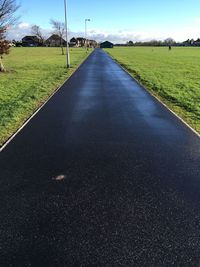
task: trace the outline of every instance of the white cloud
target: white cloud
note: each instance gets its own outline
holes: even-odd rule
[[[27,23],[23,22],[17,25],[18,26],[13,27],[9,30],[7,34],[7,38],[11,40],[13,39],[17,40],[21,40],[22,37],[26,35],[30,34],[31,30],[31,25]]]
[[[193,19],[193,23],[198,24],[196,25],[200,26],[200,17],[196,17]]]
[[[125,43],[130,40],[135,41],[133,42],[140,41],[145,41],[154,39],[158,39],[162,38],[162,37],[155,34],[151,34],[147,32],[137,31],[133,30],[129,30],[125,29],[126,30],[121,30],[114,32],[94,30],[88,32],[88,37],[92,39],[94,39],[100,42],[103,41],[108,40],[114,43]]]
[[[31,35],[32,33],[31,34],[31,29],[32,25],[28,23],[24,22],[21,23],[14,27],[9,30],[7,34],[7,38],[10,40],[16,40],[20,41],[23,37],[27,35]],[[45,37],[47,37],[51,34],[51,30],[49,30],[43,29],[43,33]]]
[[[108,40],[115,43],[124,43],[130,40],[137,41],[143,40],[147,40],[148,39],[144,34],[144,36],[138,33],[133,32],[135,31],[122,30],[114,32],[113,32],[102,30],[101,30],[92,29],[87,32],[87,38],[96,40],[97,42],[101,42],[107,40]],[[76,37],[85,36],[85,33],[83,32],[70,32],[70,38],[72,37]],[[152,39],[152,38],[153,37],[149,38]]]
[[[95,29],[88,30],[88,38],[93,39],[99,42],[103,41],[108,40],[114,43],[124,43],[130,40],[134,41],[146,41],[154,39],[163,40],[169,37],[173,38],[177,41],[183,41],[189,38],[196,39],[200,37],[200,17],[196,17],[184,24],[179,23],[178,25],[168,26],[163,27],[158,25],[154,27],[147,26],[143,29],[119,29],[118,31],[114,31]],[[8,33],[7,38],[11,39],[20,40],[26,35],[31,35],[31,27],[32,25],[26,22],[23,22],[14,28],[10,29]],[[76,37],[82,37],[86,34],[83,32],[77,32],[69,31],[69,38]],[[50,29],[43,29],[43,34],[44,32],[45,37],[49,37],[53,31]]]
[[[19,24],[18,27],[20,29],[26,29],[30,27],[30,24],[25,22],[23,22]]]

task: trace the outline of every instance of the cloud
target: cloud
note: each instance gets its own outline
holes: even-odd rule
[[[200,37],[200,17],[191,18],[187,23],[183,24],[179,23],[172,26],[165,26],[165,27],[158,25],[151,27],[147,25],[145,29],[140,28],[132,29],[120,29],[117,31],[94,29],[88,30],[87,36],[89,39],[93,39],[99,42],[103,41],[108,40],[114,43],[125,43],[130,40],[134,42],[139,41],[147,41],[155,39],[159,40],[163,40],[169,37],[173,38],[177,41],[183,41],[189,38],[196,39]],[[6,37],[11,40],[13,39],[17,40],[21,40],[25,35],[31,35],[31,29],[32,25],[26,22],[22,22],[15,27],[10,29]],[[69,38],[76,37],[84,37],[85,33],[82,31],[76,32],[69,30]],[[51,29],[43,29],[43,35],[47,38],[51,35],[52,31]]]
[[[192,19],[186,24],[184,25],[180,25],[183,26],[176,29],[175,28],[177,39],[181,40],[185,40],[189,38],[190,39],[196,39],[200,37],[200,17],[196,17]],[[172,33],[170,34],[173,34],[173,30]]]
[[[23,36],[28,35],[31,33],[31,25],[27,23],[23,22],[17,25],[18,26],[13,27],[9,30],[7,34],[7,38],[11,40],[15,39],[16,40],[21,40]]]
[[[97,40],[95,41],[101,42],[105,40],[109,40],[115,43],[118,42],[125,42],[130,39],[134,40],[138,40],[140,35],[136,36],[133,34],[126,31],[119,31],[115,33],[110,33],[112,32],[106,31],[93,29],[87,32],[87,38]],[[32,34],[31,33],[31,29],[32,25],[28,23],[24,22],[22,22],[15,27],[10,29],[7,35],[7,38],[11,40],[15,39],[16,40],[21,40],[24,36]],[[79,31],[81,32],[74,32],[70,30],[69,31],[69,38],[76,37],[83,37],[85,36],[85,32]],[[42,29],[43,33],[47,38],[51,35],[52,31],[51,29]]]
[[[147,32],[141,32],[133,30],[129,30],[125,29],[123,30],[121,30],[113,32],[106,31],[92,30],[88,32],[88,38],[94,39],[100,42],[107,40],[108,40],[114,43],[125,43],[130,40],[131,40],[134,42],[141,41],[145,41],[154,39],[161,38],[161,37],[154,34],[150,34]]]
[[[20,41],[23,37],[27,35],[31,35],[32,34],[32,30],[31,29],[33,25],[25,22],[23,22],[10,29],[7,34],[7,39],[11,40],[15,40]],[[45,37],[49,37],[50,33],[51,35],[51,30],[46,29],[42,29],[42,31]]]
[[[30,24],[28,23],[23,22],[19,24],[18,23],[18,28],[21,29],[26,29],[30,27]]]
[[[87,38],[95,40],[98,42],[102,42],[103,41],[108,40],[114,43],[124,43],[130,40],[136,41],[147,40],[147,38],[138,33],[135,33],[131,31],[124,30],[120,30],[116,32],[113,32],[101,30],[92,29],[87,32]],[[75,37],[85,36],[85,33],[83,32],[75,32],[69,31],[70,38]],[[149,38],[152,39],[153,37]]]
[[[198,26],[200,26],[200,17],[196,17],[192,20],[193,22],[194,23]]]

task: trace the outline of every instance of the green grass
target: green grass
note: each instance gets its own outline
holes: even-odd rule
[[[173,48],[171,52],[165,47],[160,48],[144,47],[118,47],[113,49],[105,49],[110,55],[126,69],[130,72],[130,74],[145,86],[150,91],[159,98],[195,129],[200,133],[200,48]]]
[[[3,61],[7,71],[6,73],[0,73],[0,146],[11,136],[36,109],[52,94],[77,67],[87,56],[83,48],[75,48],[71,49],[71,69],[67,71],[65,67],[66,56],[62,56],[59,48],[13,48],[10,54],[4,57]]]

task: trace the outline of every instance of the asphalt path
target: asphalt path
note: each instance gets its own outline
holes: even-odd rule
[[[200,139],[185,125],[136,82],[102,50],[96,49],[78,70],[6,147],[0,154],[0,266],[32,266],[36,267],[91,266],[200,266]]]

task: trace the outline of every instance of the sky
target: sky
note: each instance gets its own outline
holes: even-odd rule
[[[155,39],[163,40],[170,37],[178,41],[183,41],[189,38],[197,39],[200,35],[200,0],[167,0],[163,1],[159,0],[67,0],[68,10],[68,25],[70,34],[70,38],[74,36],[84,36],[84,21],[87,17],[92,20],[88,24],[88,36],[92,39],[99,41],[109,40],[115,43],[124,43],[130,40],[135,41],[143,41]],[[43,30],[44,34],[48,37],[52,31],[50,23],[50,19],[56,19],[64,22],[64,0],[17,0],[21,6],[18,12],[20,16],[19,24],[14,28],[9,31],[9,39],[20,39],[27,34],[31,34],[31,25],[36,24],[40,26]]]

